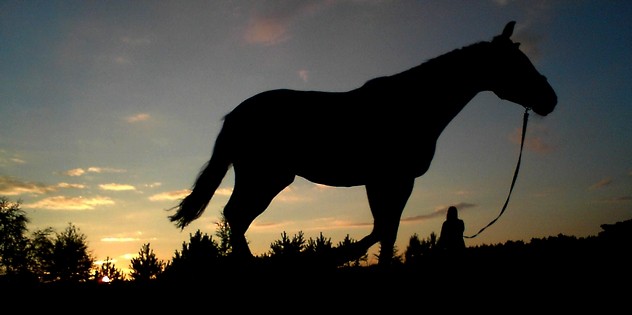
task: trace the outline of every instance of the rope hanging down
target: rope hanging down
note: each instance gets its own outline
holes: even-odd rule
[[[523,124],[522,131],[520,148],[518,160],[509,191],[507,198],[498,216],[489,223],[484,227],[480,229],[477,233],[471,236],[464,236],[464,238],[473,238],[477,236],[487,228],[493,224],[498,220],[505,210],[507,206],[513,189],[516,181],[520,166],[523,148],[526,131],[527,124],[529,113],[530,108],[525,107],[525,112],[523,118]]]

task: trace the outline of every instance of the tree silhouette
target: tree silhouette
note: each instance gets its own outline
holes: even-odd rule
[[[525,280],[540,279],[547,275],[575,275],[568,266],[584,267],[588,275],[598,279],[617,278],[629,276],[628,267],[632,262],[629,254],[632,237],[632,219],[627,221],[601,225],[602,231],[597,236],[577,237],[560,234],[542,238],[532,238],[530,242],[509,240],[503,243],[478,245],[466,248],[466,262],[458,261],[459,265],[463,264],[476,271],[473,275],[511,274]],[[85,236],[71,222],[62,233],[57,233],[50,227],[28,234],[27,225],[29,221],[19,202],[11,202],[5,197],[0,197],[0,286],[8,286],[56,283],[72,284],[101,279],[106,276],[111,280],[126,285],[125,276],[109,257],[97,269],[89,252]],[[219,244],[210,236],[198,231],[190,236],[190,242],[183,242],[181,251],[176,250],[172,261],[165,262],[157,259],[149,243],[142,245],[138,257],[131,260],[131,278],[140,281],[171,279],[194,281],[215,280],[219,276],[231,277],[232,261],[228,259],[230,230],[223,217],[217,223],[215,236],[219,238]],[[367,262],[368,254],[343,264],[329,256],[340,248],[351,247],[357,242],[348,235],[335,246],[322,232],[314,239],[305,239],[302,231],[291,237],[284,231],[280,239],[272,243],[269,252],[258,258],[282,268],[260,269],[264,273],[250,273],[254,276],[265,275],[273,279],[284,274],[266,271],[293,271],[285,274],[294,277],[299,274],[301,281],[322,280],[321,275],[328,275],[316,271],[349,270],[368,271],[372,270]],[[392,256],[395,263],[404,262],[407,271],[420,271],[427,280],[446,273],[440,272],[428,274],[428,270],[457,272],[457,276],[466,274],[451,266],[435,252],[437,236],[433,231],[428,238],[422,239],[416,234],[412,235],[403,256],[398,256],[396,247]],[[324,266],[333,268],[315,268]],[[363,272],[356,275],[367,275]]]
[[[332,243],[331,238],[325,238],[322,232],[320,232],[319,237],[315,239],[310,238],[308,239],[304,249],[305,252],[310,254],[315,257],[322,256],[328,256],[332,253],[333,247]]]
[[[390,254],[390,263],[387,265],[399,265],[403,264],[404,260],[403,256],[398,254],[398,249],[396,245],[394,245]],[[383,249],[384,250],[382,246],[380,246],[380,251],[376,254],[374,254],[374,258],[379,259],[381,256],[383,260],[384,258],[385,257],[389,257],[384,254],[382,254]]]
[[[25,213],[20,207],[20,202],[11,202],[5,197],[0,197],[0,274],[12,275],[16,275],[28,273],[28,258],[27,253],[28,239],[26,235],[27,231],[27,224],[29,221]]]
[[[306,242],[304,237],[304,233],[300,231],[290,238],[285,231],[281,235],[281,239],[273,242],[270,246],[270,251],[267,253],[271,263],[277,266],[281,266],[285,267],[292,266],[297,267],[300,265],[304,267],[299,260],[304,261],[304,260],[301,254],[305,248]]]
[[[50,259],[50,264],[48,270],[53,281],[66,282],[83,282],[89,279],[90,275],[90,271],[94,263],[94,258],[90,255],[86,241],[86,236],[80,232],[78,228],[71,223],[69,223],[65,230],[58,234],[53,244],[53,248]]]
[[[164,261],[158,259],[153,251],[150,247],[150,243],[145,243],[142,247],[138,254],[138,257],[131,259],[131,264],[130,266],[131,270],[130,277],[135,281],[142,282],[146,282],[155,279],[164,271],[166,264]]]
[[[51,280],[49,269],[51,265],[51,260],[53,256],[54,244],[54,230],[51,226],[44,229],[40,229],[33,232],[29,244],[28,251],[30,267],[31,272],[37,277],[38,281],[47,281]]]
[[[224,256],[228,256],[232,251],[232,247],[230,241],[230,234],[231,236],[230,228],[224,216],[223,212],[222,212],[219,220],[216,224],[216,230],[215,234],[219,239],[219,243],[218,245],[220,253]]]
[[[431,232],[430,236],[426,239],[420,240],[418,234],[414,233],[410,238],[406,249],[404,255],[404,263],[409,265],[413,265],[418,264],[425,258],[429,257],[432,253],[436,246],[437,242],[437,235],[435,232]]]
[[[366,264],[368,261],[368,252],[358,258],[345,262],[341,265],[344,267],[359,267],[363,264],[362,263]],[[351,248],[356,241],[347,234],[344,239],[337,244],[336,248],[340,249],[347,248]]]
[[[195,234],[190,234],[190,239],[189,243],[183,241],[181,253],[176,250],[171,262],[165,270],[166,278],[171,279],[179,278],[204,277],[212,275],[213,272],[217,272],[216,268],[221,262],[222,256],[220,252],[218,243],[207,234],[197,230]]]
[[[112,262],[109,256],[108,256],[103,264],[99,268],[95,269],[94,278],[97,282],[104,282],[106,283],[118,281],[125,280],[125,276],[123,272],[115,266],[114,262]]]
[[[310,260],[312,265],[317,268],[322,269],[332,270],[338,267],[339,259],[336,259],[336,253],[332,243],[331,238],[326,238],[321,231],[319,235],[316,239],[310,238],[308,239],[303,251],[306,255],[306,259]]]
[[[304,238],[304,234],[301,230],[290,239],[285,231],[281,234],[281,239],[273,242],[270,246],[271,249],[270,252],[271,257],[288,257],[297,256],[303,249],[305,245],[306,241]]]

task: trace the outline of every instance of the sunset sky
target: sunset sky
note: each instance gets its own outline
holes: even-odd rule
[[[566,234],[582,237],[598,234],[601,224],[632,219],[632,1],[359,1],[309,1],[0,1],[0,195],[21,203],[30,220],[29,231],[52,226],[58,233],[71,223],[87,236],[88,246],[96,260],[112,259],[118,268],[129,268],[129,260],[148,242],[160,259],[169,260],[196,229],[211,235],[232,188],[232,170],[228,174],[203,216],[182,231],[167,219],[169,209],[185,196],[201,167],[209,158],[224,115],[246,98],[268,89],[287,88],[302,90],[348,91],[372,78],[401,72],[448,51],[497,36],[509,20],[517,21],[513,38],[555,89],[559,100],[556,110],[547,117],[530,116],[520,174],[504,216],[476,238],[465,240],[468,247]],[[484,91],[465,107],[440,136],[436,154],[429,171],[418,179],[402,217],[397,246],[402,254],[414,233],[425,239],[433,232],[438,234],[448,206],[455,205],[466,225],[466,235],[472,235],[497,216],[506,198],[517,159],[523,108]],[[290,236],[302,231],[307,239],[322,234],[336,244],[347,235],[357,240],[370,232],[372,219],[363,187],[335,188],[317,185],[298,177],[252,225],[246,236],[255,255],[265,253],[284,231]]]

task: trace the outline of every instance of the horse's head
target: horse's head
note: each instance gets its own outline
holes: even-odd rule
[[[548,82],[545,76],[539,73],[527,56],[519,49],[519,43],[514,42],[510,39],[516,22],[511,21],[507,24],[501,34],[493,38],[491,42],[492,52],[491,59],[492,69],[490,79],[491,89],[496,95],[502,99],[510,101],[531,109],[536,113],[540,115],[545,116],[554,110],[557,103],[557,97],[555,92]]]

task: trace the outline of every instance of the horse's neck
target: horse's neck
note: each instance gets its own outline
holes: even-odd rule
[[[436,91],[440,93],[450,92],[451,94],[474,95],[488,88],[489,74],[487,70],[489,61],[488,53],[489,49],[489,43],[485,42],[481,42],[452,51],[432,59],[416,67],[410,69],[397,75],[402,77],[402,81],[408,81],[410,85],[418,84],[420,83],[432,87],[432,91],[427,92]]]
[[[366,103],[375,105],[377,115],[383,115],[384,104],[388,103],[389,111],[395,113],[404,121],[414,121],[420,133],[429,139],[437,138],[443,130],[479,92],[484,91],[489,84],[488,72],[485,68],[490,64],[488,55],[490,46],[488,42],[481,42],[457,49],[427,61],[418,66],[394,75],[372,79],[353,92],[358,93],[367,101],[356,105],[364,107]]]
[[[477,43],[445,54],[400,74],[404,86],[410,91],[423,91],[423,93],[411,92],[410,97],[417,100],[417,105],[420,113],[434,112],[431,123],[435,125],[435,130],[440,133],[455,116],[480,92],[486,90],[489,81],[485,69],[487,62],[486,53],[486,43]]]

